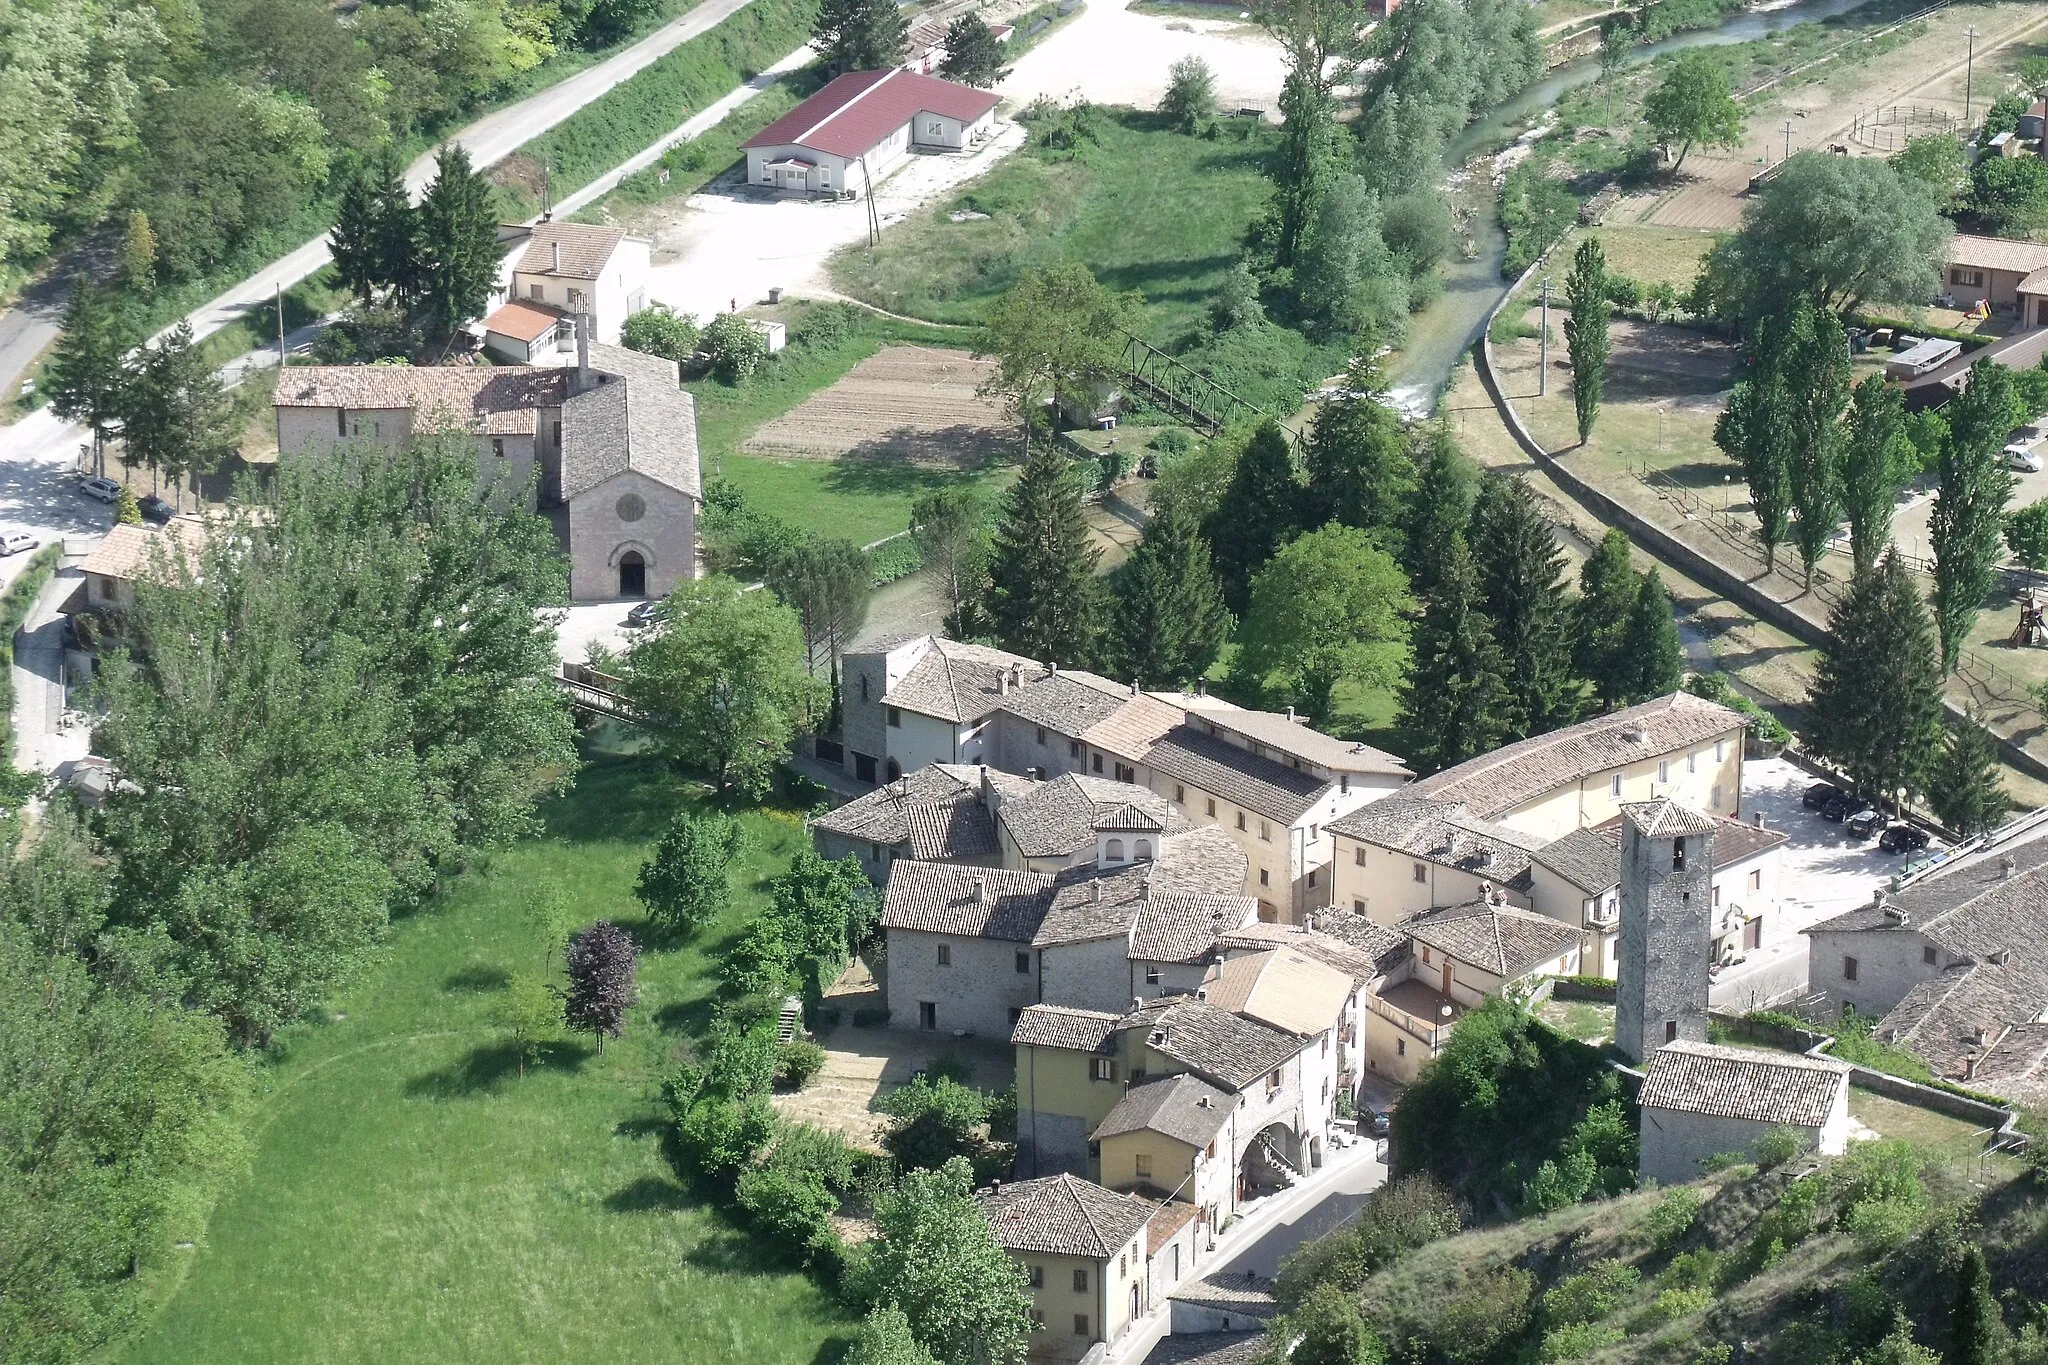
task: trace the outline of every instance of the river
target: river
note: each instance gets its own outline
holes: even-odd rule
[[[1432,412],[1453,370],[1483,330],[1486,318],[1507,292],[1510,283],[1499,276],[1506,244],[1492,197],[1474,223],[1475,256],[1447,263],[1442,269],[1444,288],[1440,297],[1412,318],[1408,342],[1393,358],[1388,373],[1392,399],[1405,410],[1422,416]],[[1797,0],[1793,3],[1735,13],[1716,29],[1686,32],[1636,49],[1627,60],[1629,65],[1649,61],[1664,53],[1695,47],[1746,42],[1800,23],[1821,21],[1859,7],[1866,0]],[[1450,149],[1446,162],[1455,169],[1482,148],[1502,142],[1504,135],[1554,104],[1568,91],[1597,79],[1600,70],[1596,55],[1568,62],[1468,127]]]

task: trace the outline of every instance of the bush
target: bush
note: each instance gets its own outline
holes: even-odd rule
[[[1631,1319],[1628,1325],[1632,1335],[1647,1332],[1684,1317],[1701,1312],[1712,1306],[1715,1298],[1714,1290],[1710,1287],[1666,1289],[1660,1292],[1649,1305]]]
[[[825,1061],[825,1050],[816,1043],[808,1040],[799,1039],[779,1045],[775,1083],[789,1089],[802,1089],[823,1066]]]
[[[826,301],[809,305],[791,329],[790,344],[822,349],[839,345],[854,335],[865,320],[866,314],[856,305],[840,301]]]
[[[1174,61],[1168,68],[1169,81],[1159,111],[1175,130],[1188,134],[1199,133],[1216,115],[1216,86],[1213,70],[1201,57],[1190,55]]]
[[[1746,738],[1755,743],[1782,745],[1790,742],[1791,734],[1781,722],[1749,697],[1738,691],[1720,673],[1695,673],[1685,678],[1684,689],[1689,693],[1734,709],[1746,717]]]
[[[1618,308],[1639,309],[1644,301],[1645,289],[1641,283],[1628,275],[1610,271],[1606,278],[1606,298]]]
[[[1754,1151],[1756,1163],[1761,1169],[1770,1169],[1788,1162],[1807,1150],[1807,1140],[1801,1130],[1778,1126],[1767,1132],[1755,1142]]]
[[[836,1240],[828,1219],[838,1208],[839,1200],[819,1183],[770,1168],[758,1168],[741,1172],[736,1183],[736,1202],[756,1227],[791,1251],[799,1260],[807,1263]]]
[[[1348,1292],[1358,1290],[1370,1276],[1393,1264],[1410,1251],[1459,1232],[1462,1223],[1455,1202],[1442,1185],[1428,1175],[1407,1175],[1377,1190],[1352,1224],[1310,1242],[1281,1260],[1273,1294],[1284,1306],[1300,1303],[1317,1285],[1332,1284]]]
[[[1531,1271],[1517,1267],[1501,1267],[1466,1281],[1441,1304],[1435,1322],[1428,1328],[1428,1342],[1449,1365],[1485,1365],[1503,1357],[1508,1345],[1524,1335],[1530,1326],[1536,1281]]]
[[[1633,1266],[1619,1260],[1607,1260],[1595,1264],[1586,1271],[1566,1278],[1543,1296],[1543,1319],[1549,1327],[1564,1327],[1595,1322],[1613,1312],[1636,1288],[1640,1281],[1640,1272]]]
[[[1654,1249],[1661,1251],[1675,1246],[1691,1228],[1702,1202],[1700,1192],[1692,1186],[1677,1186],[1666,1191],[1648,1217],[1645,1227]]]
[[[1501,269],[1503,277],[1513,279],[1522,274],[1575,224],[1581,201],[1563,183],[1548,174],[1548,164],[1531,157],[1514,167],[1504,179],[1500,193],[1500,217],[1509,241]]]
[[[2025,567],[2038,569],[2048,566],[2048,499],[2042,499],[2008,515],[2005,530],[2005,540],[2015,559]]]
[[[1546,1331],[1540,1346],[1539,1359],[1546,1364],[1584,1359],[1600,1349],[1623,1340],[1623,1333],[1617,1327],[1595,1322],[1584,1322]]]
[[[937,1169],[955,1156],[979,1159],[986,1148],[979,1131],[988,1117],[989,1097],[944,1075],[935,1080],[921,1076],[882,1099],[875,1107],[897,1121],[884,1139],[884,1146],[905,1169]]]
[[[1719,1253],[1703,1248],[1675,1256],[1657,1277],[1656,1282],[1658,1289],[1695,1289],[1704,1287],[1711,1288],[1718,1282],[1721,1260]]]
[[[765,1096],[754,1096],[742,1101],[706,1094],[695,1099],[678,1119],[677,1138],[680,1156],[691,1167],[709,1179],[729,1179],[752,1161],[774,1132],[775,1116]]]
[[[662,357],[680,363],[688,361],[695,352],[699,330],[693,318],[675,312],[666,305],[658,302],[627,318],[621,333],[621,342],[626,348]]]
[[[757,371],[768,358],[767,342],[745,317],[731,313],[720,313],[703,331],[701,348],[709,359],[714,374],[725,384],[734,385],[741,383]]]

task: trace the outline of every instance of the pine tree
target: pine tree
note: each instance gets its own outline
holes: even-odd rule
[[[1255,432],[1239,458],[1230,483],[1206,529],[1213,548],[1217,572],[1227,604],[1241,614],[1248,600],[1251,578],[1290,536],[1302,529],[1297,519],[1301,491],[1289,438],[1278,424],[1268,419]]]
[[[375,301],[381,291],[405,302],[411,299],[418,283],[420,210],[414,208],[404,184],[402,166],[388,148],[359,163],[345,185],[329,242],[338,278],[366,305]]]
[[[1966,1246],[1959,1272],[1958,1286],[1950,1313],[1950,1344],[1947,1360],[1950,1365],[1996,1365],[2003,1357],[2001,1338],[2004,1334],[2000,1311],[1992,1293],[1986,1260],[1980,1247],[1971,1244]]]
[[[1228,632],[1231,620],[1213,570],[1210,548],[1194,515],[1176,498],[1155,499],[1153,513],[1133,554],[1112,580],[1117,666],[1121,675],[1144,684],[1179,685],[1200,677],[1213,661]]]
[[[969,11],[949,23],[945,38],[946,55],[940,70],[945,77],[976,88],[991,88],[1010,73],[1002,65],[1003,49],[993,32],[979,14]]]
[[[1539,512],[1525,484],[1518,478],[1497,477],[1484,480],[1475,510],[1473,543],[1484,607],[1505,660],[1510,702],[1505,715],[1507,737],[1517,739],[1549,731],[1575,718],[1583,686],[1573,671],[1563,570],[1566,562],[1551,528]]]
[[[1949,727],[1942,740],[1927,776],[1927,800],[1941,821],[1957,834],[1966,836],[1988,831],[2003,822],[2012,804],[1998,773],[1995,740],[1973,714]]]
[[[1627,669],[1627,700],[1634,703],[1677,691],[1683,679],[1683,653],[1670,600],[1655,567],[1640,579],[1623,638],[1622,653]]]
[[[1463,546],[1476,495],[1476,471],[1440,421],[1432,425],[1422,438],[1423,449],[1417,462],[1420,467],[1409,520],[1405,563],[1414,593],[1418,598],[1429,599],[1443,580],[1455,546]]]
[[[128,458],[166,476],[181,493],[184,480],[213,472],[237,448],[232,406],[223,391],[217,373],[194,344],[190,325],[182,322],[172,334],[142,351],[127,391],[123,416]]]
[[[1103,611],[1103,587],[1095,572],[1100,551],[1090,543],[1079,492],[1064,455],[1048,443],[1033,449],[1008,498],[996,535],[990,572],[991,616],[996,636],[1005,649],[1043,660],[1088,666],[1099,648]]]
[[[1898,492],[1917,466],[1917,456],[1906,433],[1903,390],[1875,373],[1854,387],[1845,433],[1840,496],[1848,523],[1853,562],[1858,573],[1873,569],[1890,538],[1893,513]]]
[[[1565,282],[1569,315],[1564,324],[1568,353],[1573,374],[1572,388],[1580,444],[1589,440],[1603,396],[1605,371],[1609,352],[1609,306],[1607,296],[1607,273],[1603,248],[1597,238],[1587,237],[1576,250],[1572,269]]]
[[[1832,310],[1818,310],[1803,297],[1794,306],[1780,361],[1792,422],[1788,438],[1787,481],[1791,504],[1797,515],[1793,533],[1809,588],[1816,567],[1833,536],[1841,511],[1841,457],[1843,433],[1838,421],[1849,397],[1849,351],[1842,324]]]
[[[1435,592],[1427,599],[1411,637],[1412,667],[1404,693],[1401,726],[1409,737],[1411,760],[1424,772],[1436,771],[1497,747],[1507,732],[1503,714],[1511,701],[1503,677],[1504,663],[1484,614],[1478,608],[1478,583],[1471,557],[1462,540],[1456,540],[1446,556]]]
[[[362,165],[346,180],[337,207],[335,225],[329,235],[329,248],[336,279],[366,305],[374,300],[379,287],[384,284],[374,186],[368,165]]]
[[[496,284],[498,269],[497,226],[486,178],[473,169],[468,152],[459,144],[448,144],[438,152],[436,176],[418,210],[419,295],[430,322],[442,337],[450,336],[464,323],[481,315]]]
[[[1919,789],[1940,739],[1941,677],[1932,626],[1913,581],[1894,555],[1888,553],[1877,567],[1857,575],[1830,621],[1830,642],[1820,658],[1807,709],[1813,747],[1836,762],[1863,792],[1896,800],[1901,789]]]
[[[1580,569],[1580,595],[1574,607],[1571,635],[1575,671],[1590,681],[1597,699],[1609,708],[1622,702],[1628,694],[1627,660],[1624,650],[1628,624],[1640,591],[1637,577],[1631,565],[1629,541],[1619,529],[1610,529]]]
[[[1967,388],[1946,406],[1947,430],[1939,460],[1939,487],[1930,516],[1929,533],[1934,562],[1934,610],[1944,674],[1954,671],[1962,645],[1993,585],[1994,570],[2002,551],[2003,512],[2012,490],[2012,479],[2002,466],[2000,452],[2012,420],[2011,372],[1994,361],[1981,359],[1971,366]]]
[[[1305,450],[1307,485],[1302,495],[1301,526],[1318,527],[1333,521],[1356,528],[1396,535],[1404,524],[1418,477],[1401,416],[1379,399],[1381,380],[1369,364],[1359,363],[1347,374],[1345,394],[1321,405],[1310,424]]]
[[[125,361],[129,340],[107,297],[83,275],[76,278],[60,336],[44,374],[43,387],[57,416],[86,424],[93,433],[96,470],[102,468],[101,457],[105,443],[125,412],[131,377]]]
[[[901,63],[907,48],[908,20],[894,0],[824,0],[812,27],[813,41],[825,66],[835,74],[891,68]]]

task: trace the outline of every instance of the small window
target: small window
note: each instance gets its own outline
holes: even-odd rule
[[[1145,980],[1148,985],[1157,985],[1161,983],[1162,976],[1160,967],[1156,964],[1148,964],[1145,970]]]
[[[950,966],[952,961],[951,956],[951,946],[947,944],[939,944],[937,948],[937,964],[941,966]]]
[[[1858,981],[1858,960],[1852,956],[1844,956],[1842,963],[1842,975],[1844,980],[1851,981]]]
[[[870,699],[869,688],[869,681],[866,675],[862,675],[859,680],[859,684],[860,698],[863,703],[867,703]]]
[[[1405,1039],[1396,1038],[1396,1046],[1397,1056],[1405,1056]]]
[[[1686,757],[1687,770],[1688,774],[1696,773],[1696,755],[1692,753],[1688,753]]]
[[[894,706],[889,706],[887,710],[887,725],[894,728],[901,728],[902,723],[900,710]]]
[[[1667,1020],[1664,1029],[1664,1039],[1666,1043],[1676,1042],[1678,1033],[1678,1026],[1676,1020]]]
[[[1015,954],[1014,961],[1015,970],[1017,974],[1029,974],[1031,969],[1031,958],[1029,953],[1021,951]]]
[[[501,459],[505,457],[505,447],[503,438],[492,438],[492,450],[494,457]]]
[[[1262,820],[1259,829],[1259,836],[1261,841],[1270,842],[1271,840],[1270,826],[1268,822]]]
[[[1278,1068],[1268,1074],[1266,1082],[1266,1089],[1269,1094],[1280,1089],[1283,1082],[1283,1071]]]
[[[1150,840],[1141,838],[1135,841],[1134,848],[1134,856],[1140,860],[1150,860],[1153,856],[1153,849]]]
[[[1710,790],[1710,807],[1718,811],[1721,805],[1722,788],[1720,784],[1714,784]]]
[[[1922,951],[1923,962],[1928,965],[1936,965],[1938,960],[1937,950],[1932,946],[1925,946]]]
[[[1076,1313],[1074,1317],[1074,1336],[1086,1338],[1091,1335],[1089,1327],[1090,1318],[1086,1313]],[[1077,1269],[1075,1273],[1077,1284],[1077,1292],[1085,1291],[1085,1283],[1079,1283],[1085,1279],[1086,1271]]]
[[[1115,1077],[1115,1062],[1113,1058],[1091,1058],[1090,1065],[1090,1073],[1091,1079],[1099,1081],[1113,1081]]]
[[[1007,1010],[1008,1021],[1014,1033],[1014,1031],[1021,1018],[1022,1009],[1018,1007],[1012,1007]]]
[[[1205,1158],[1213,1160],[1216,1155],[1216,1142],[1212,1139],[1205,1148],[1203,1154]]]
[[[1040,746],[1044,746],[1047,742],[1047,733],[1044,727],[1037,727],[1035,731],[1035,743]]]
[[[1425,945],[1422,949],[1422,960],[1425,965],[1431,965],[1432,961],[1432,952],[1431,948]]]
[[[1719,884],[1712,886],[1712,904],[1714,908],[1718,908],[1721,903],[1721,888]]]
[[[1259,872],[1259,884],[1263,887],[1270,887],[1270,879],[1268,870],[1262,868]]]
[[[1308,840],[1312,843],[1317,842],[1319,838],[1319,824],[1311,824],[1308,830]]]
[[[1128,1278],[1128,1252],[1124,1252],[1119,1254],[1118,1269],[1118,1275],[1119,1279]]]
[[[1724,761],[1725,758],[1726,740],[1717,740],[1715,744],[1714,754],[1715,762],[1719,763]]]
[[[347,417],[345,409],[336,408],[337,435],[343,437],[348,435]]]
[[[1354,864],[1361,867],[1366,865],[1366,851],[1364,847],[1360,846],[1354,850]]]
[[[544,289],[542,284],[536,282],[529,284],[528,289],[529,290],[528,297],[534,300],[540,300],[544,298]]]
[[[1349,789],[1349,779],[1348,774],[1340,774],[1340,794],[1344,794],[1348,795]]]
[[[1674,872],[1683,872],[1686,868],[1686,853],[1684,836],[1673,839],[1672,868]]]
[[[1762,879],[1761,869],[1754,869],[1749,873],[1748,888],[1752,893],[1760,892]]]
[[[1088,1270],[1084,1267],[1075,1267],[1073,1271],[1072,1283],[1074,1292],[1088,1292]],[[1085,1333],[1085,1318],[1077,1318],[1077,1332]]]
[[[1428,879],[1425,864],[1415,861],[1412,865],[1412,880],[1417,883],[1426,883]]]
[[[1176,784],[1174,790],[1175,791],[1174,800],[1176,804],[1185,804],[1185,796],[1184,785]]]
[[[1353,907],[1355,912],[1362,915],[1367,913],[1367,901],[1363,898],[1354,898],[1353,903]]]
[[[1318,884],[1318,870],[1312,869],[1307,872],[1306,883],[1309,888],[1315,888]]]
[[[1610,795],[1617,800],[1622,794],[1622,774],[1616,773],[1610,777]]]
[[[1044,1266],[1037,1264],[1032,1264],[1027,1267],[1028,1285],[1034,1290],[1042,1288],[1044,1283]]]
[[[1115,779],[1120,782],[1131,784],[1135,784],[1135,769],[1119,762],[1115,767]]]
[[[1033,1308],[1028,1311],[1029,1318],[1033,1331],[1043,1331],[1045,1324],[1045,1316],[1043,1310]],[[1041,1287],[1040,1280],[1033,1280],[1033,1288]],[[1039,1277],[1042,1281],[1042,1271]]]
[[[1092,771],[1097,774],[1102,774],[1103,768],[1102,755],[1098,752],[1091,755],[1091,763]]]
[[[1247,823],[1247,817],[1243,811],[1238,811],[1236,817],[1237,827],[1240,831],[1244,831],[1248,828]]]
[[[1657,782],[1664,783],[1668,781],[1668,773],[1669,767],[1668,760],[1659,758],[1657,768]]]
[[[1140,1179],[1149,1179],[1152,1173],[1151,1168],[1151,1161],[1149,1155],[1139,1154],[1134,1157],[1134,1173]]]
[[[1124,861],[1124,848],[1123,841],[1119,838],[1112,837],[1105,842],[1105,854],[1108,861],[1114,863],[1120,863]]]
[[[1079,759],[1081,756],[1081,746],[1079,742],[1070,740],[1069,745],[1069,753],[1070,759]]]
[[[1206,800],[1206,814],[1207,818],[1214,819],[1216,816],[1216,802],[1212,797]]]

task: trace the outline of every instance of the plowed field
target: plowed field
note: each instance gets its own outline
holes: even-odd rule
[[[747,453],[822,459],[885,459],[968,468],[977,467],[1016,437],[1002,402],[977,395],[976,389],[994,369],[993,361],[977,360],[964,351],[893,345],[856,365],[847,375],[790,411],[763,424],[740,445]]]

